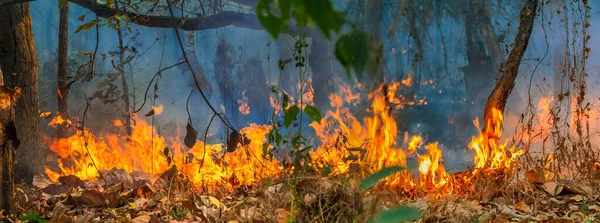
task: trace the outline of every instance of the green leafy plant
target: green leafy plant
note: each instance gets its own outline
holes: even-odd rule
[[[38,212],[32,212],[34,213],[30,213],[20,218],[20,221],[26,221],[30,223],[48,223],[48,221],[41,218]]]
[[[259,0],[256,9],[256,14],[258,19],[261,24],[273,38],[277,39],[280,33],[289,31],[291,18],[301,28],[308,25],[315,25],[327,39],[331,39],[332,33],[339,34],[347,20],[343,14],[335,9],[330,0]],[[340,64],[346,69],[347,75],[353,70],[360,76],[367,67],[368,57],[370,49],[369,39],[369,35],[361,30],[353,28],[350,32],[340,35],[335,46],[335,55]],[[291,30],[294,32],[303,32],[301,30]],[[303,63],[303,60],[296,59],[299,63]],[[280,69],[284,66],[280,60]]]
[[[370,223],[393,223],[404,222],[417,219],[420,217],[420,213],[418,209],[401,205],[392,209],[383,211],[378,213],[369,220]],[[360,190],[366,190],[371,188],[385,178],[405,169],[404,167],[393,166],[384,168],[377,172],[369,176],[362,181],[360,185]]]

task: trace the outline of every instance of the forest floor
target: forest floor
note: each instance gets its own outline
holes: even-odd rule
[[[61,177],[56,184],[43,177],[39,176],[34,179],[33,187],[18,187],[19,210],[26,213],[19,217],[0,216],[0,221],[25,222],[42,222],[46,220],[50,222],[197,222],[287,222],[291,217],[298,222],[365,222],[375,213],[401,204],[415,207],[421,211],[419,222],[600,222],[600,190],[594,188],[599,182],[559,182],[553,181],[532,183],[530,180],[503,186],[496,191],[482,188],[488,196],[461,198],[454,195],[428,195],[412,198],[395,194],[388,190],[366,193],[353,187],[351,180],[335,177],[313,177],[297,178],[294,184],[288,179],[266,184],[261,187],[240,187],[232,191],[221,191],[203,192],[191,189],[191,185],[178,177],[175,171],[167,171],[152,183],[142,175],[114,169],[103,173],[103,179],[92,182],[83,181],[74,176]],[[293,201],[293,197],[303,198]]]

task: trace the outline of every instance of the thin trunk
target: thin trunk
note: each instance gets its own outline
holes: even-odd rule
[[[480,30],[486,45],[486,48],[491,59],[494,70],[499,69],[504,59],[499,45],[493,25],[486,6],[486,1],[474,1],[476,14],[478,15],[477,22],[478,20]]]
[[[374,75],[368,80],[366,85],[369,91],[372,91],[376,89],[382,84],[384,83],[384,76],[383,71],[384,67],[383,46],[381,38],[381,28],[382,14],[383,0],[368,0],[366,4],[368,5],[365,9],[365,21],[366,26],[365,30],[370,34],[372,38],[371,42],[374,43],[375,48],[373,53],[370,56],[369,61],[375,65],[372,68],[367,70],[367,74]]]
[[[520,14],[520,24],[514,41],[515,47],[511,50],[506,63],[501,70],[502,70],[503,74],[488,98],[484,113],[484,123],[492,123],[493,117],[492,109],[497,109],[502,112],[503,112],[509,96],[515,84],[522,58],[528,46],[528,43],[531,35],[538,4],[538,0],[526,0]]]
[[[332,72],[332,56],[330,48],[330,44],[327,40],[323,39],[312,39],[310,54],[308,58],[309,66],[312,72],[312,84],[314,92],[314,102],[318,105],[327,105],[329,101],[329,95],[333,92],[331,91],[332,85],[330,81]]]
[[[38,79],[38,67],[32,28],[31,17],[28,3],[5,6],[0,8],[0,47],[0,65],[4,72],[3,76],[5,85],[10,88],[20,87],[22,94],[16,104],[16,114],[15,119],[19,121],[16,127],[17,133],[23,143],[16,154],[17,164],[15,168],[16,172],[22,174],[19,176],[30,183],[34,175],[43,173],[44,154],[40,146],[39,110]]]
[[[60,10],[59,38],[58,55],[58,104],[57,109],[58,115],[67,118],[68,116],[68,109],[67,105],[68,97],[68,54],[68,22],[69,8],[69,4],[67,1]],[[60,138],[64,137],[65,129],[63,126],[59,126],[57,136]]]
[[[124,116],[125,120],[124,124],[126,129],[127,136],[132,136],[131,115],[130,96],[128,86],[126,75],[124,68],[125,64],[123,64],[124,60],[124,53],[125,49],[123,45],[123,39],[121,23],[117,19],[117,25],[118,37],[120,62],[119,63],[120,70],[122,83],[123,96],[125,112]],[[115,5],[117,9],[119,8],[118,1],[115,1]]]
[[[0,164],[0,209],[10,213],[14,213],[14,167],[13,168],[14,160],[15,150],[19,143],[16,135],[16,131],[14,123],[16,102],[12,99],[18,96],[19,92],[12,91],[4,86],[2,75],[2,71],[0,68],[0,94],[2,94],[2,98],[12,98],[8,101],[4,101],[2,106],[0,106],[0,121],[1,125],[0,136],[0,154],[1,159]],[[4,104],[4,103],[9,102],[8,104]]]

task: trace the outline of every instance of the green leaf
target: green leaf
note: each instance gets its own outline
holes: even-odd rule
[[[291,8],[291,0],[282,0],[278,1],[272,0],[259,0],[256,6],[256,15],[260,23],[267,31],[273,38],[277,39],[279,34],[284,27],[289,17],[290,12]],[[279,10],[280,16],[274,15],[275,8],[271,7],[277,5]]]
[[[165,147],[163,151],[163,154],[168,157],[169,155],[169,148],[167,147]]]
[[[105,5],[106,3],[106,2],[101,0],[97,0],[97,3],[101,5]]]
[[[125,23],[129,23],[131,21],[130,17],[124,14],[120,15],[115,16],[116,19]]]
[[[285,93],[283,93],[283,97],[282,104],[283,109],[287,109],[287,108],[289,104],[289,96]]]
[[[322,117],[320,110],[313,106],[309,105],[307,105],[304,109],[304,111],[307,115],[309,117],[320,124]]]
[[[368,61],[369,49],[369,38],[368,34],[363,31],[353,31],[353,32],[344,34],[337,40],[336,44],[335,53],[336,57],[340,63],[346,70],[347,74],[350,75],[350,70],[353,69],[360,77],[365,69]]]
[[[88,30],[95,26],[96,25],[100,22],[102,21],[97,19],[95,20],[93,20],[89,22],[78,27],[76,31],[74,32],[77,33],[83,30]]]
[[[420,213],[418,209],[411,207],[404,206],[400,206],[393,209],[388,210],[378,213],[375,217],[370,219],[368,223],[397,223],[416,220],[420,217]]]
[[[294,105],[288,109],[284,111],[284,124],[285,128],[288,128],[290,125],[295,119],[300,112],[300,110],[298,106]]]
[[[303,0],[299,3],[303,4],[304,8],[313,21],[328,40],[331,36],[331,31],[339,32],[344,23],[344,18],[342,14],[335,10],[333,6],[332,1],[328,0]],[[295,9],[298,11],[298,4]]]
[[[361,182],[360,187],[361,190],[366,190],[374,186],[381,180],[397,172],[405,169],[405,168],[397,166],[391,166],[393,167],[388,167],[384,168],[377,172],[369,176]]]
[[[34,213],[30,213],[20,218],[21,221],[34,221],[39,219],[39,213],[37,212],[32,212]]]
[[[67,2],[67,0],[59,0],[58,2],[58,6],[59,10],[62,9]]]

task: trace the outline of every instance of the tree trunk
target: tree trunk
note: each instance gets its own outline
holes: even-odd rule
[[[40,147],[39,108],[38,81],[38,68],[36,50],[35,52],[31,17],[28,3],[7,6],[0,8],[0,27],[2,30],[0,33],[0,65],[4,72],[3,76],[5,85],[10,88],[20,87],[22,94],[16,104],[16,115],[15,119],[19,121],[16,127],[17,133],[21,138],[22,144],[16,155],[17,161],[16,172],[23,174],[16,177],[22,177],[27,181],[31,181],[34,175],[43,173],[44,154]]]
[[[501,78],[497,83],[495,87],[489,96],[487,101],[484,113],[484,122],[486,127],[488,123],[493,123],[493,108],[503,112],[509,96],[514,86],[516,77],[517,77],[522,58],[528,46],[528,44],[531,34],[538,4],[538,0],[526,0],[520,14],[520,23],[514,42],[514,46],[509,55],[506,63],[501,70],[502,70],[503,74]]]
[[[124,67],[125,66],[124,62],[124,53],[125,49],[123,45],[123,39],[121,23],[117,20],[118,41],[119,53],[120,58],[118,68],[119,66],[121,76],[122,84],[123,95],[125,114],[124,112],[125,123],[124,123],[126,130],[127,136],[132,136],[131,115],[130,97],[129,90],[126,75]],[[116,5],[118,11],[119,6],[118,4],[114,4]],[[116,3],[119,1],[115,2]]]
[[[312,39],[310,54],[308,58],[309,66],[312,72],[312,85],[314,92],[314,100],[315,104],[320,105],[327,105],[329,101],[329,96],[332,92],[331,87],[333,86],[330,82],[332,75],[331,75],[333,70],[332,63],[332,56],[330,48],[330,43],[325,39]]]
[[[0,106],[0,122],[1,126],[0,133],[0,155],[1,159],[0,164],[0,209],[10,213],[14,213],[14,195],[15,191],[14,186],[14,162],[15,150],[19,145],[19,141],[16,134],[16,129],[14,124],[16,100],[19,96],[21,88],[13,89],[6,88],[3,82],[2,71],[0,68],[0,95],[3,100]]]
[[[364,24],[366,24],[365,30],[372,36],[371,42],[375,45],[374,53],[370,55],[369,62],[375,64],[371,69],[367,69],[367,74],[372,75],[372,78],[367,79],[366,84],[367,89],[370,91],[377,89],[380,85],[384,83],[384,75],[383,71],[384,65],[384,60],[382,48],[383,47],[381,39],[381,28],[382,14],[383,0],[367,0],[367,6],[365,9],[365,19]]]
[[[58,115],[64,118],[68,118],[68,108],[67,104],[68,100],[68,57],[68,22],[69,8],[69,4],[67,1],[60,10],[59,38],[58,36],[59,43],[58,50],[58,100],[57,109]],[[65,130],[64,125],[59,125],[57,132],[58,139],[64,137]]]

